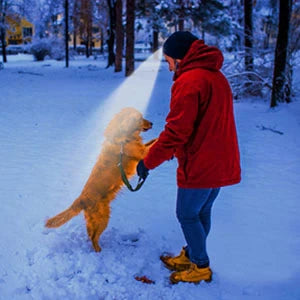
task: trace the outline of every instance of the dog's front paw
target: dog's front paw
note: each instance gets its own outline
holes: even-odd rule
[[[154,138],[156,139],[153,139],[146,143],[145,144],[146,147],[152,146],[158,139],[159,138]]]

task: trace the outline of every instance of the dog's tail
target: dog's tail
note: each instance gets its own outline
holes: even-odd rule
[[[79,198],[77,199],[76,199],[70,207],[57,215],[47,220],[45,226],[49,228],[56,228],[61,226],[80,213],[83,208],[81,207],[80,202],[81,202]]]

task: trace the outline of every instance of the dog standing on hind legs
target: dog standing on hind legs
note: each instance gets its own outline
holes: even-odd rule
[[[49,228],[56,228],[61,226],[77,215],[83,210],[86,222],[87,232],[89,237],[96,252],[102,251],[98,241],[102,233],[108,225],[110,214],[110,203],[116,196],[123,184],[119,167],[120,159],[120,152],[123,152],[122,165],[128,179],[134,175],[138,161],[144,158],[151,146],[155,143],[156,139],[150,141],[144,144],[140,135],[141,131],[146,131],[152,128],[152,123],[143,118],[142,114],[133,108],[125,108],[113,118],[108,125],[104,133],[105,138],[101,152],[93,169],[80,195],[69,208],[54,217],[47,220],[45,226]]]

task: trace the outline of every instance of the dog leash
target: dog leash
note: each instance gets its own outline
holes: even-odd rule
[[[125,144],[121,143],[120,156],[120,160],[118,165],[120,169],[122,179],[124,183],[130,191],[134,192],[139,190],[142,186],[144,183],[146,179],[139,177],[137,186],[134,189],[131,185],[128,180],[125,172],[123,168],[123,163],[122,165],[124,151],[123,150],[124,145]]]

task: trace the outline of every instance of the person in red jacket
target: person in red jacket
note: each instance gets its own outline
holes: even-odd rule
[[[234,117],[232,92],[229,83],[220,70],[223,63],[223,55],[218,48],[207,45],[189,32],[179,31],[172,34],[164,43],[163,50],[165,58],[169,65],[169,69],[174,72],[174,82],[171,92],[170,110],[166,120],[166,124],[157,141],[152,147],[146,157],[138,163],[137,170],[138,175],[145,179],[149,171],[174,156],[178,159],[177,180],[178,189],[176,213],[182,229],[187,245],[177,257],[163,256],[160,258],[168,268],[175,271],[169,277],[174,284],[180,281],[189,282],[198,282],[202,280],[211,281],[212,274],[206,248],[206,240],[210,230],[212,206],[219,192],[221,187],[239,183],[241,179],[240,158]]]

